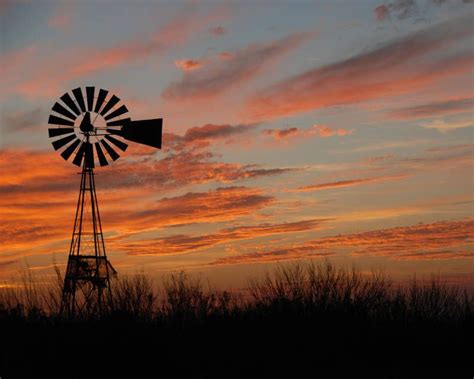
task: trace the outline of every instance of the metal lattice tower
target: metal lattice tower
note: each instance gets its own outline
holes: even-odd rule
[[[71,242],[62,293],[61,312],[63,316],[74,316],[80,314],[101,314],[111,294],[111,278],[117,274],[107,258],[96,192],[94,171],[95,165],[106,166],[120,157],[115,148],[125,151],[128,146],[123,140],[131,141],[156,148],[161,148],[162,130],[162,119],[138,120],[131,120],[126,105],[120,105],[120,98],[101,88],[97,94],[95,87],[86,87],[84,92],[82,88],[77,88],[62,95],[59,101],[54,104],[48,123],[55,126],[48,130],[50,138],[54,138],[52,144],[55,150],[61,150],[61,156],[66,160],[73,156],[72,163],[82,168],[81,181]]]
[[[70,316],[83,313],[90,314],[103,312],[104,300],[110,300],[111,291],[110,282],[111,276],[115,276],[116,272],[107,258],[95,186],[95,177],[93,168],[89,168],[84,162],[82,170],[80,188],[66,272],[64,281],[61,306],[61,314]]]

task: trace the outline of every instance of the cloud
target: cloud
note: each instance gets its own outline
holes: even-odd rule
[[[71,25],[75,11],[74,2],[67,0],[63,1],[56,5],[55,11],[53,15],[49,18],[48,23],[48,27],[61,30],[67,29]]]
[[[322,190],[338,188],[350,187],[360,185],[372,183],[378,183],[387,181],[392,180],[396,180],[403,179],[407,177],[407,175],[393,175],[391,176],[384,176],[368,178],[364,178],[347,180],[342,180],[334,182],[323,183],[304,186],[297,188],[296,191],[301,192],[315,191]]]
[[[137,187],[142,194],[155,195],[163,194],[170,190],[191,185],[211,183],[227,183],[294,172],[296,168],[266,168],[253,164],[244,164],[213,161],[214,154],[204,151],[182,151],[178,153],[171,153],[159,160],[149,156],[129,156],[125,159],[119,160],[105,170],[98,170],[100,176],[97,180],[103,190],[130,192]],[[77,189],[76,177],[70,175],[76,171],[72,164],[63,160],[53,151],[40,151],[17,149],[0,150],[0,169],[2,173],[2,182],[0,186],[0,194],[6,199],[15,198],[20,191],[24,196],[41,196],[48,197],[66,193],[75,193]]]
[[[443,133],[453,130],[462,128],[473,127],[474,125],[474,119],[459,121],[451,121],[437,120],[430,122],[420,124],[423,128],[430,129],[435,129]]]
[[[217,8],[205,15],[194,12],[181,12],[167,22],[148,35],[143,35],[100,49],[84,45],[77,45],[73,49],[57,50],[52,46],[45,44],[31,56],[22,58],[21,65],[12,66],[7,70],[8,76],[2,75],[2,77],[8,77],[7,85],[4,90],[9,93],[14,92],[31,98],[56,95],[66,83],[90,75],[115,69],[127,64],[143,63],[148,58],[161,55],[170,49],[182,44],[195,36],[197,30],[202,30],[204,25],[213,20],[222,18],[222,8]],[[0,57],[0,67],[3,66],[4,57]],[[34,67],[30,65],[32,60],[36,63]]]
[[[390,12],[387,6],[385,5],[379,5],[381,6],[377,6],[374,10],[374,16],[377,21],[383,21],[390,17]]]
[[[173,134],[166,137],[171,147],[178,151],[187,148],[201,148],[209,146],[211,142],[218,141],[229,141],[230,138],[253,131],[258,127],[258,124],[243,124],[239,125],[219,124],[208,124],[198,127],[192,127],[186,130],[185,134],[181,136]]]
[[[74,208],[77,200],[78,178],[69,163],[57,164],[49,159],[46,154],[34,153],[24,155],[24,162],[17,155],[9,151],[7,160],[6,153],[0,154],[0,167],[3,175],[0,187],[0,217],[3,221],[0,225],[0,242],[4,256],[10,255],[48,253],[47,245],[61,243],[70,239],[70,231]],[[264,194],[261,189],[235,186],[219,188],[205,192],[189,192],[183,195],[155,200],[157,193],[156,188],[161,188],[160,178],[155,174],[141,175],[133,171],[133,164],[130,164],[125,180],[119,175],[111,173],[112,169],[97,173],[98,196],[101,206],[101,215],[105,230],[119,236],[126,234],[158,229],[174,225],[229,221],[242,216],[252,214],[274,203],[274,197]],[[210,178],[196,179],[204,182]],[[54,157],[54,152],[47,155]],[[37,167],[32,162],[36,160]]]
[[[165,90],[162,95],[164,99],[171,101],[193,100],[218,96],[223,92],[253,78],[284,55],[297,48],[315,34],[306,32],[292,34],[284,38],[269,43],[255,44],[249,46],[249,47],[231,52],[233,58],[224,60],[221,59],[210,61],[206,67],[198,71],[185,72],[181,81],[171,83]]]
[[[245,226],[223,229],[211,234],[205,234],[196,236],[184,235],[176,235],[164,238],[159,238],[151,240],[133,242],[121,241],[114,246],[132,255],[159,255],[182,254],[205,248],[208,248],[225,243],[233,242],[242,240],[282,234],[303,232],[318,229],[322,223],[328,221],[327,219],[312,219],[307,220],[277,224],[264,224],[253,226]]]
[[[209,28],[209,33],[213,35],[214,36],[219,37],[224,35],[228,32],[227,31],[223,26],[217,26]]]
[[[108,225],[120,227],[121,229],[135,232],[177,225],[227,221],[253,213],[274,203],[275,199],[271,196],[263,194],[261,189],[253,188],[232,186],[219,188],[205,192],[190,192],[180,196],[163,198],[154,203],[147,202],[146,207],[141,206],[138,210],[123,211],[116,210],[113,215],[109,215],[110,220]]]
[[[458,99],[454,99],[428,103],[415,106],[396,109],[388,112],[389,117],[396,119],[409,119],[428,118],[455,113],[472,111],[474,107],[474,98],[462,98]]]
[[[249,99],[244,114],[255,120],[264,120],[336,105],[351,104],[388,96],[392,96],[414,91],[426,85],[453,75],[459,75],[470,71],[474,62],[474,54],[469,50],[440,59],[426,56],[447,48],[465,38],[473,35],[472,17],[468,16],[435,25],[387,43],[370,51],[293,76],[258,92]]]
[[[5,111],[2,117],[2,123],[4,126],[4,131],[13,133],[16,132],[23,132],[28,131],[30,132],[39,131],[46,116],[44,112],[41,108],[36,108],[29,110],[12,114],[7,114]]]
[[[184,71],[190,71],[195,70],[201,68],[203,64],[201,61],[193,59],[187,59],[183,60],[176,60],[174,63],[176,67],[181,69]]]
[[[264,135],[270,136],[277,140],[280,140],[292,138],[307,138],[315,136],[325,138],[335,136],[346,136],[352,134],[354,130],[349,130],[341,128],[339,129],[333,129],[327,126],[323,125],[314,125],[307,129],[298,128],[294,127],[282,129],[265,129],[263,132]]]
[[[420,10],[415,0],[395,0],[395,1],[385,4],[379,6],[374,9],[375,16],[377,21],[383,21],[392,17],[401,20],[408,18],[414,17],[420,15]]]
[[[432,260],[445,259],[463,259],[474,258],[473,242],[474,238],[474,219],[453,221],[442,221],[429,224],[422,224],[370,231],[366,232],[325,237],[273,250],[265,250],[260,253],[244,254],[215,260],[212,264],[219,265],[264,262],[269,260],[307,258],[335,255],[339,253],[348,253],[355,257],[374,256],[380,256],[395,260],[413,260],[428,259]]]
[[[432,5],[436,6],[440,6],[446,3],[459,6],[460,5],[473,2],[473,0],[425,0],[422,7],[419,6],[419,1],[415,0],[397,0],[378,6],[374,9],[375,19],[380,22],[390,19],[394,19],[401,20],[415,18],[418,20],[428,12]]]
[[[207,152],[182,151],[178,153],[171,153],[159,161],[151,156],[130,155],[127,159],[117,161],[105,170],[97,170],[96,183],[101,209],[102,220],[107,230],[119,235],[183,224],[228,221],[241,216],[252,214],[274,203],[274,197],[266,194],[260,189],[241,186],[231,186],[205,192],[188,192],[181,196],[157,198],[176,188],[183,190],[190,185],[210,183],[229,183],[241,180],[281,174],[294,171],[294,169],[263,168],[257,165],[246,165],[209,161],[214,156]],[[2,149],[0,153],[0,171],[2,175],[0,186],[0,217],[3,221],[0,225],[0,242],[5,253],[14,254],[48,254],[48,245],[69,240],[74,208],[77,201],[78,182],[77,169],[68,162],[63,161],[54,151],[35,151],[19,149]]]

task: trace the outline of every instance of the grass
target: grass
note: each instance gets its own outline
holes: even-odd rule
[[[387,276],[377,272],[364,276],[359,270],[338,267],[327,262],[281,266],[261,277],[250,280],[247,292],[235,293],[214,289],[182,273],[169,276],[158,289],[144,274],[120,278],[114,284],[112,296],[102,315],[83,314],[73,319],[64,319],[59,313],[61,278],[58,271],[57,286],[40,288],[29,273],[24,275],[22,288],[0,291],[0,374],[1,378],[30,377],[47,377],[88,378],[100,373],[106,377],[123,374],[128,370],[136,377],[147,377],[150,370],[164,377],[220,378],[225,377],[345,377],[363,372],[365,377],[411,377],[444,374],[451,378],[454,372],[470,373],[474,319],[474,298],[459,288],[446,286],[439,280],[424,282],[414,280],[406,286],[395,285]],[[91,374],[91,364],[100,368]]]

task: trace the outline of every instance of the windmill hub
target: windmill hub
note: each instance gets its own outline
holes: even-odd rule
[[[84,133],[91,133],[93,130],[94,132],[94,127],[91,121],[91,119],[90,112],[86,112],[80,124],[80,130]]]
[[[61,150],[61,156],[66,160],[74,156],[72,163],[82,168],[81,181],[74,225],[63,288],[61,310],[63,314],[72,315],[81,312],[101,312],[103,304],[103,291],[107,290],[110,297],[110,276],[116,273],[107,258],[96,193],[94,169],[96,165],[106,166],[119,158],[118,149],[124,152],[129,145],[124,141],[130,141],[161,149],[162,127],[162,119],[138,120],[131,120],[126,105],[120,105],[120,99],[101,88],[97,94],[95,87],[86,87],[84,92],[82,88],[77,88],[61,96],[59,101],[54,104],[48,122],[51,126],[48,131],[55,150]]]

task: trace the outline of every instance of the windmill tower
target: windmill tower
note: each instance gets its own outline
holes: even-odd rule
[[[127,140],[161,149],[162,119],[138,120],[131,120],[126,106],[120,103],[120,99],[102,88],[96,93],[95,87],[86,87],[84,92],[81,88],[77,88],[61,96],[59,101],[54,104],[48,123],[53,126],[49,128],[49,137],[53,139],[52,145],[66,161],[73,157],[72,163],[82,168],[78,200],[62,294],[61,313],[66,316],[97,313],[103,311],[104,301],[111,293],[110,280],[116,273],[107,257],[96,191],[94,169],[97,164],[103,168],[119,158],[118,149],[124,152],[128,146],[123,140]]]

